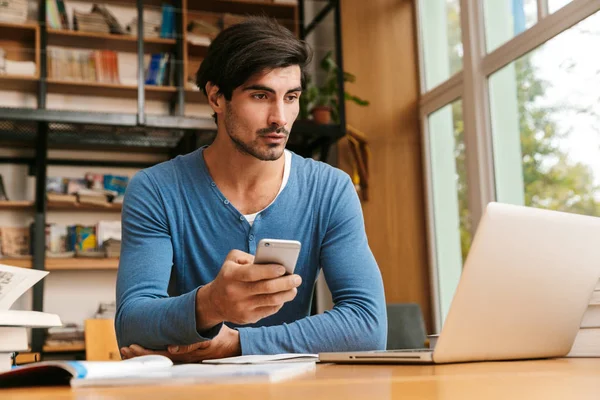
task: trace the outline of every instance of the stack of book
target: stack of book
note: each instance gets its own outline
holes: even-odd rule
[[[4,22],[17,23],[22,23],[27,20],[28,8],[28,4],[27,0],[4,0],[0,2],[0,21]]]
[[[49,272],[30,269],[26,269],[4,265],[0,265],[0,372],[11,369],[15,352],[29,351],[27,328],[34,327],[38,328],[62,326],[60,319],[57,315],[43,312],[9,310],[18,298],[40,280],[46,276]]]
[[[63,203],[73,204],[78,202],[84,204],[90,204],[102,206],[108,206],[114,202],[121,203],[129,180],[128,176],[120,176],[108,174],[104,174],[87,173],[85,178],[47,177],[46,184],[47,200]]]
[[[105,254],[107,258],[118,258],[120,257],[121,245],[121,240],[111,238],[105,241],[104,242],[102,246],[104,248]]]
[[[63,326],[48,328],[45,345],[49,347],[78,346],[85,346],[84,335],[84,330],[82,326],[74,324],[66,324]]]
[[[579,332],[578,333],[568,357],[600,357],[600,281],[596,287],[592,295],[589,306],[584,314]]]
[[[36,67],[35,62],[31,61],[20,61],[8,60],[6,57],[6,53],[4,49],[0,48],[0,75],[12,75],[31,76],[35,76],[36,72]]]
[[[30,258],[31,250],[30,230],[26,227],[1,227],[0,229],[1,247],[2,255],[6,257],[15,258]],[[0,288],[0,294],[2,293],[1,286]]]
[[[160,36],[162,21],[160,16],[146,16],[144,20],[143,33],[145,38],[156,38]],[[126,30],[128,34],[137,37],[138,31],[137,17],[134,17],[128,25],[127,24]]]
[[[200,19],[194,19],[189,22],[187,26],[187,33],[186,40],[190,43],[194,45],[201,46],[209,46],[212,41],[221,31],[219,27],[213,24],[206,20]]]
[[[152,54],[149,65],[146,71],[146,75],[145,84],[148,85],[165,86],[173,85],[175,77],[174,76],[175,71],[174,64],[175,60],[171,53],[158,53],[156,54]]]
[[[110,27],[103,15],[101,13],[97,12],[84,13],[74,9],[73,24],[74,30],[80,31],[100,33],[110,33]]]

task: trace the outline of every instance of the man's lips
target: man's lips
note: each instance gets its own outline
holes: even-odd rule
[[[287,136],[284,134],[267,134],[269,135],[264,135],[263,137],[271,139],[283,139]]]

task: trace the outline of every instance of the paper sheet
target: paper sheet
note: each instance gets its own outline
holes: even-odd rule
[[[249,355],[202,361],[203,363],[212,364],[257,364],[280,363],[302,362],[313,361],[318,361],[318,354],[287,353],[282,354],[270,355]]]
[[[45,271],[15,267],[0,264],[0,310],[8,310],[14,303],[17,299],[36,283],[46,276],[49,272]]]

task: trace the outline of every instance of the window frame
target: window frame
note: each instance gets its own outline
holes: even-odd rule
[[[548,14],[548,0],[537,0],[538,12],[538,22],[530,28],[511,39],[490,53],[485,52],[485,28],[483,24],[483,3],[478,0],[460,0],[460,15],[463,47],[463,69],[432,89],[427,90],[424,82],[423,41],[421,30],[420,5],[424,0],[419,0],[416,7],[417,35],[419,58],[421,96],[419,101],[426,207],[429,270],[435,331],[440,332],[444,316],[441,312],[434,224],[431,169],[430,138],[428,127],[428,117],[433,113],[459,99],[463,101],[463,117],[467,167],[468,205],[472,221],[473,234],[488,203],[496,200],[494,166],[488,80],[489,76],[585,19],[600,11],[600,2],[596,0],[573,0],[552,14]]]

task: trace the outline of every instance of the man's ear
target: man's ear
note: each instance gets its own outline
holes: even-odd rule
[[[208,81],[205,88],[207,95],[208,102],[211,107],[215,113],[219,114],[223,112],[224,108],[224,99],[223,95],[219,91],[219,86],[215,85]]]

